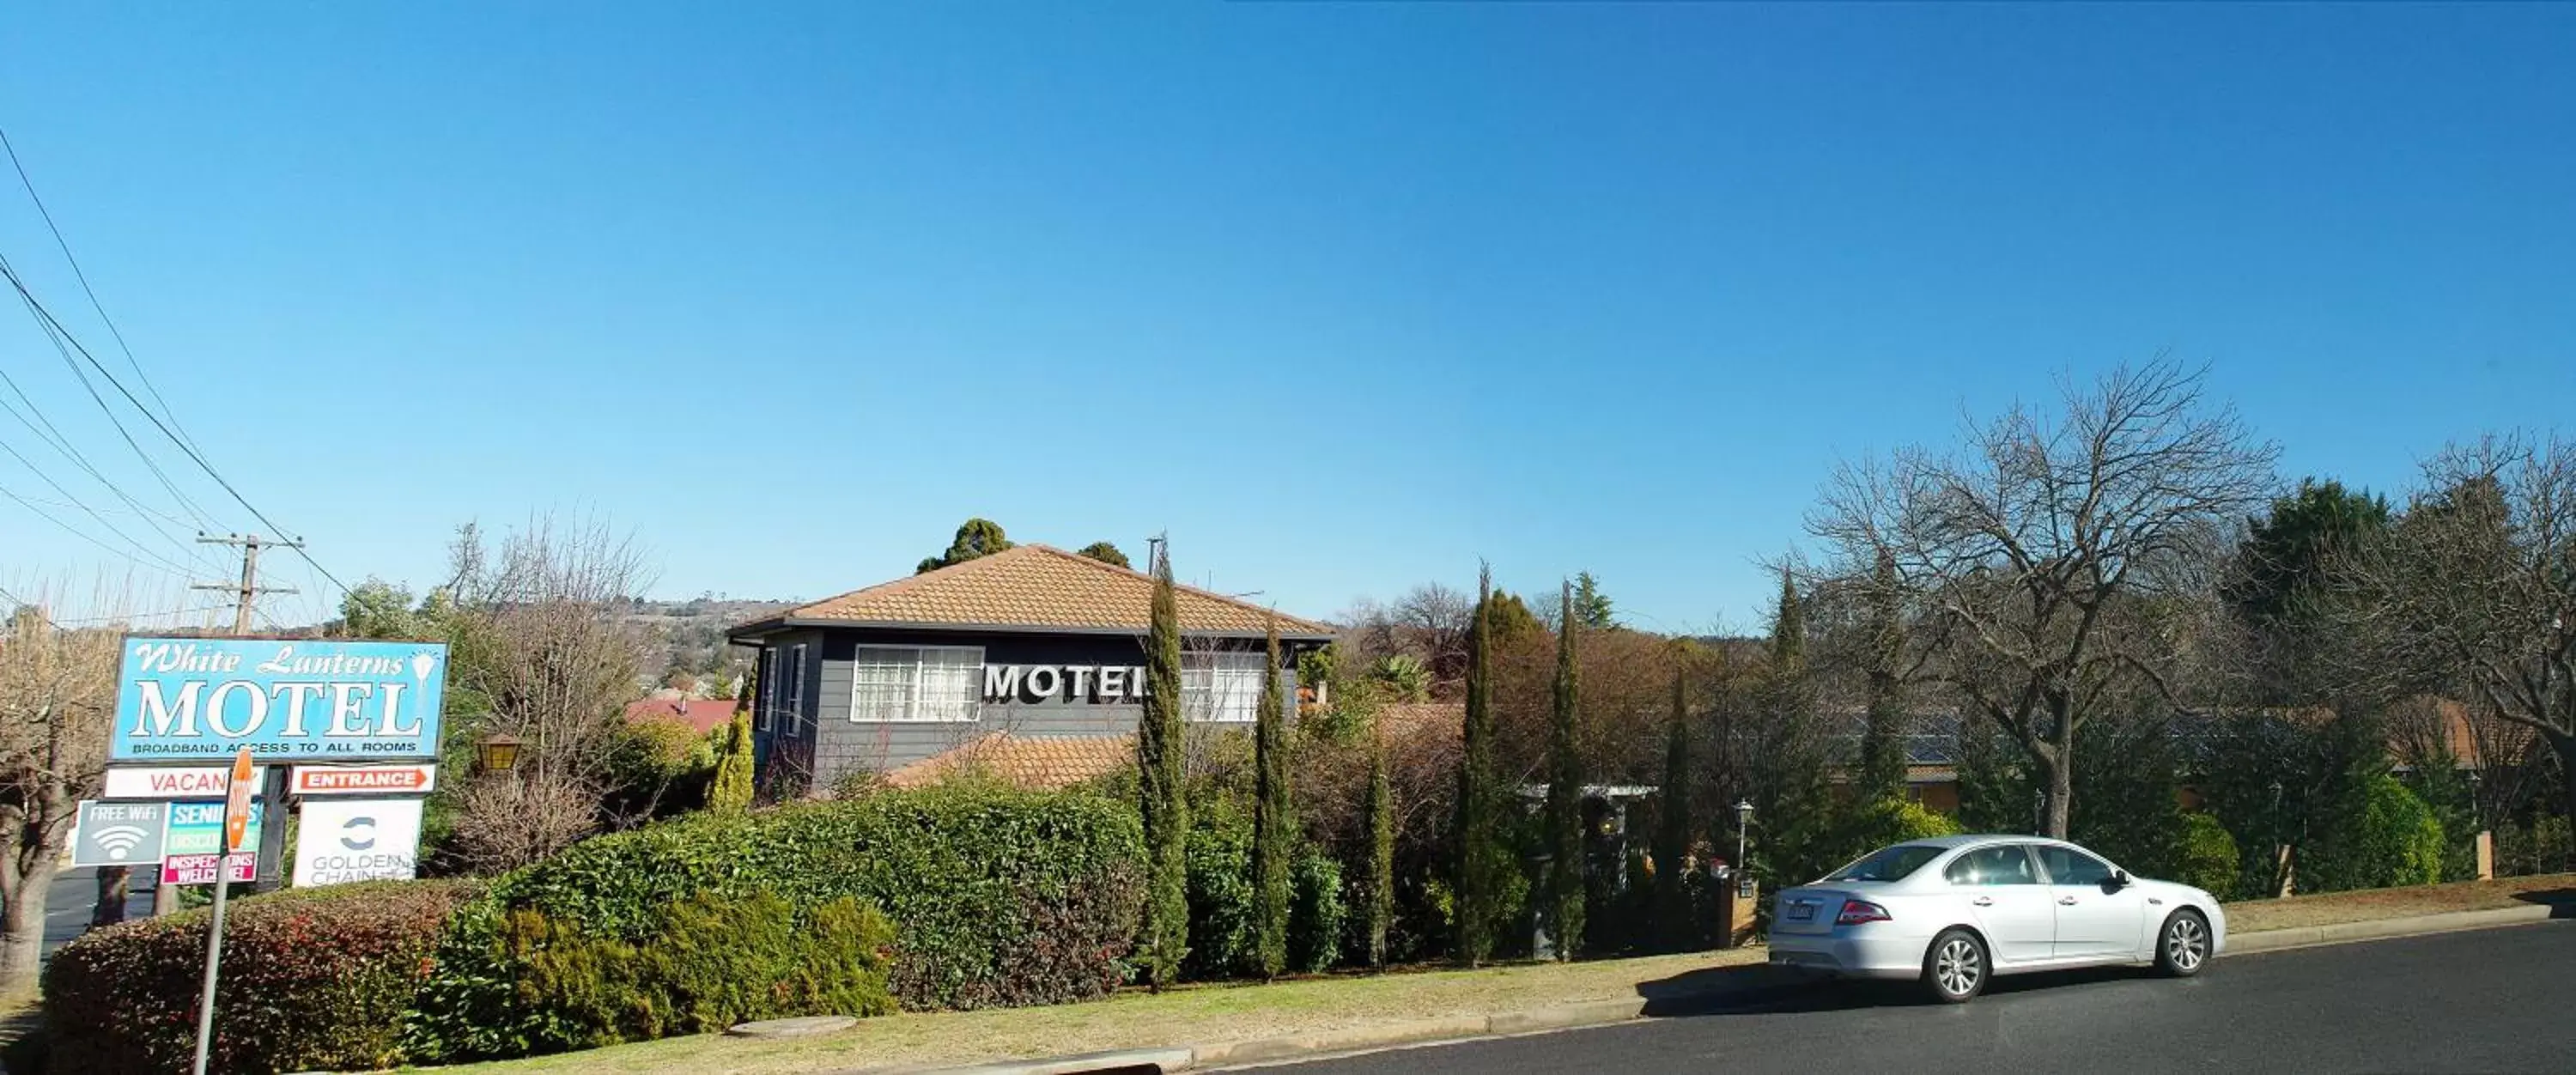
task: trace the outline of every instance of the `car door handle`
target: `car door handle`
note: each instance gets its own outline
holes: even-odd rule
[[[1989,896],[1978,896],[1971,901],[1974,906],[1983,907],[1992,906],[1994,902],[1993,898]]]
[[[2059,905],[2072,906],[2078,902],[2075,896],[2061,896],[2058,901]]]

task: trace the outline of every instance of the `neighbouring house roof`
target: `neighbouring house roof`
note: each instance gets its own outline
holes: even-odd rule
[[[756,635],[784,627],[848,625],[972,629],[1140,632],[1147,630],[1154,583],[1153,577],[1044,545],[1023,544],[1005,551],[803,605],[735,628],[735,636]],[[1178,586],[1177,600],[1180,625],[1186,633],[1261,636],[1274,610],[1188,586]],[[1322,623],[1277,613],[1277,627],[1284,638],[1329,641],[1336,629]]]
[[[686,725],[701,734],[728,723],[738,703],[732,699],[706,699],[694,700],[649,698],[630,703],[625,714],[627,721],[638,723],[654,720],[672,720]]]
[[[995,731],[931,757],[915,761],[887,772],[884,779],[889,786],[903,788],[927,786],[965,773],[980,773],[1019,787],[1042,790],[1057,790],[1111,774],[1136,762],[1134,735],[1086,737],[1028,737]]]

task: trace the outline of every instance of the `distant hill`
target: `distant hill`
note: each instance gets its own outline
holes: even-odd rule
[[[750,670],[751,651],[725,644],[725,633],[731,627],[794,607],[798,602],[749,600],[706,595],[683,601],[636,599],[630,606],[630,619],[650,632],[660,643],[664,660],[655,678],[661,685],[679,687],[686,693],[717,696],[732,691],[735,679]]]

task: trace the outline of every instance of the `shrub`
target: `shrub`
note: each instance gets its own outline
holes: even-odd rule
[[[1339,962],[1348,909],[1343,892],[1343,877],[1339,863],[1314,846],[1304,847],[1294,863],[1288,958],[1290,970],[1316,974],[1330,969]]]
[[[2441,880],[2445,843],[2444,829],[2430,806],[2393,777],[2381,776],[2369,782],[2360,842],[2359,879],[2371,887],[2434,884]]]
[[[1251,823],[1230,801],[1213,798],[1196,806],[1187,848],[1188,949],[1181,971],[1188,978],[1206,980],[1253,972],[1251,939],[1255,892],[1250,873]]]
[[[1182,970],[1187,978],[1207,980],[1260,975],[1253,930],[1256,896],[1251,859],[1252,827],[1242,808],[1229,799],[1213,796],[1195,806],[1188,850],[1189,951]],[[1330,969],[1339,959],[1348,912],[1339,864],[1317,846],[1302,843],[1292,857],[1288,969],[1306,974]]]
[[[896,929],[888,981],[903,1006],[919,1010],[1054,1003],[1102,995],[1123,980],[1141,898],[1142,835],[1133,809],[1095,796],[967,786],[884,793],[853,801],[801,803],[743,815],[703,814],[589,841],[495,882],[488,897],[460,913],[440,946],[440,968],[408,1037],[418,1061],[518,1055],[552,1040],[515,1002],[512,984],[525,969],[504,941],[509,911],[532,911],[587,936],[639,944],[653,937],[669,905],[702,894],[722,900],[770,891],[802,915],[847,896],[880,908]]]
[[[892,928],[877,911],[845,896],[801,914],[783,899],[763,891],[728,900],[703,892],[663,907],[651,935],[639,941],[593,935],[529,909],[509,914],[502,942],[513,963],[525,968],[515,986],[520,1004],[530,1014],[537,1045],[548,1050],[595,1047],[675,1035],[714,1032],[745,1021],[820,1014],[867,1016],[889,1013],[895,1006],[886,984]]]
[[[470,882],[416,880],[295,889],[240,900],[227,907],[223,972],[218,991],[212,1066],[219,1071],[245,1073],[384,1067],[403,1059],[399,1033],[403,1012],[411,1008],[449,914],[476,891]],[[211,913],[202,910],[114,925],[90,932],[56,952],[45,972],[43,1005],[50,1034],[50,1069],[69,1072],[144,1072],[189,1070]]]
[[[2234,836],[2212,815],[2202,811],[2185,815],[2177,853],[2176,881],[2202,889],[2223,900],[2234,896],[2240,870],[2240,850]]]

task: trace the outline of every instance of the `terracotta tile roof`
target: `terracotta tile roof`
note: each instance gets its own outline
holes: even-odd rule
[[[952,626],[982,626],[1145,631],[1154,583],[1150,576],[1043,545],[1025,544],[987,556],[815,602],[784,612],[785,620]],[[1178,587],[1178,610],[1183,631],[1260,635],[1271,612],[1263,607],[1186,586]],[[1282,614],[1276,618],[1283,636],[1330,637],[1335,631],[1331,626]]]
[[[1379,713],[1380,729],[1389,738],[1406,738],[1419,735],[1435,735],[1455,738],[1462,732],[1464,720],[1464,702],[1421,702],[1417,703],[1392,703],[1384,706]]]
[[[887,785],[903,788],[931,785],[962,772],[980,772],[1019,787],[1054,791],[1110,774],[1135,763],[1135,745],[1133,735],[1093,737],[1023,737],[995,731],[940,754],[904,765],[885,774]]]
[[[627,721],[635,723],[656,720],[670,720],[685,724],[697,732],[706,733],[728,722],[738,703],[732,699],[679,700],[675,699],[644,699],[629,704],[625,714]]]

